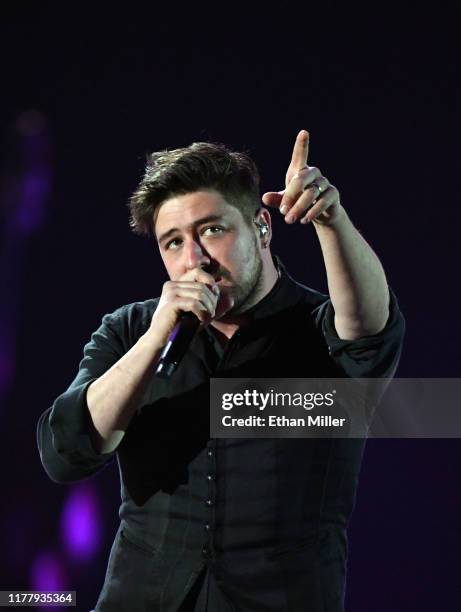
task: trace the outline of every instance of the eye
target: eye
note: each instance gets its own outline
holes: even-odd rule
[[[219,226],[208,226],[202,230],[202,235],[214,236],[221,233],[225,231],[223,227]],[[179,246],[182,241],[180,238],[174,238],[168,242],[165,246],[165,250],[178,250]],[[206,232],[210,232],[207,235]]]
[[[203,233],[207,232],[209,230],[219,230],[216,232],[213,231],[211,235],[215,235],[217,233],[224,231],[224,230],[222,227],[218,226],[208,226],[204,231]]]
[[[167,243],[165,247],[166,250],[170,250],[171,245],[175,245],[173,244],[180,241],[179,239],[173,239]],[[177,247],[173,246],[173,250],[175,250],[175,248]]]

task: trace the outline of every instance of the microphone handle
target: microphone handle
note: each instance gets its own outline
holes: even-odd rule
[[[155,376],[165,379],[169,379],[176,369],[183,357],[200,325],[200,321],[194,313],[188,311],[183,313],[169,336],[166,344],[160,356],[155,372]]]

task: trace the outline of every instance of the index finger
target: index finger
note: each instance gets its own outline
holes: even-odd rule
[[[308,158],[309,150],[309,133],[305,130],[301,130],[298,134],[295,143],[292,155],[291,164],[292,168],[298,170],[306,166]]]

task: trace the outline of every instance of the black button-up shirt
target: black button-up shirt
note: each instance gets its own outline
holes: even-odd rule
[[[278,257],[274,258],[281,276],[269,293],[247,313],[251,322],[237,331],[224,348],[206,326],[199,331],[171,380],[152,379],[116,451],[97,455],[90,441],[86,388],[125,354],[148,329],[159,298],[128,304],[105,316],[85,348],[77,376],[68,389],[39,417],[37,439],[42,462],[52,481],[68,483],[94,474],[116,457],[121,479],[120,526],[112,546],[105,581],[95,610],[160,610],[168,612],[177,610],[202,570],[206,567],[229,610],[306,611],[338,612],[343,609],[347,522],[353,507],[364,443],[361,439],[209,439],[209,381],[211,377],[309,378],[324,377],[392,377],[396,370],[404,332],[404,321],[392,289],[388,322],[381,333],[356,340],[341,340],[334,329],[334,311],[329,297],[292,280]]]

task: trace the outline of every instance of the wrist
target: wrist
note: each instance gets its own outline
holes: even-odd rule
[[[350,226],[352,223],[345,209],[339,204],[331,219],[327,221],[313,219],[312,223],[315,229],[319,233],[324,233],[339,232],[348,226]]]
[[[161,338],[153,327],[149,327],[149,329],[140,337],[139,342],[144,346],[148,347],[152,350],[157,351],[161,350],[165,344],[164,338]]]

